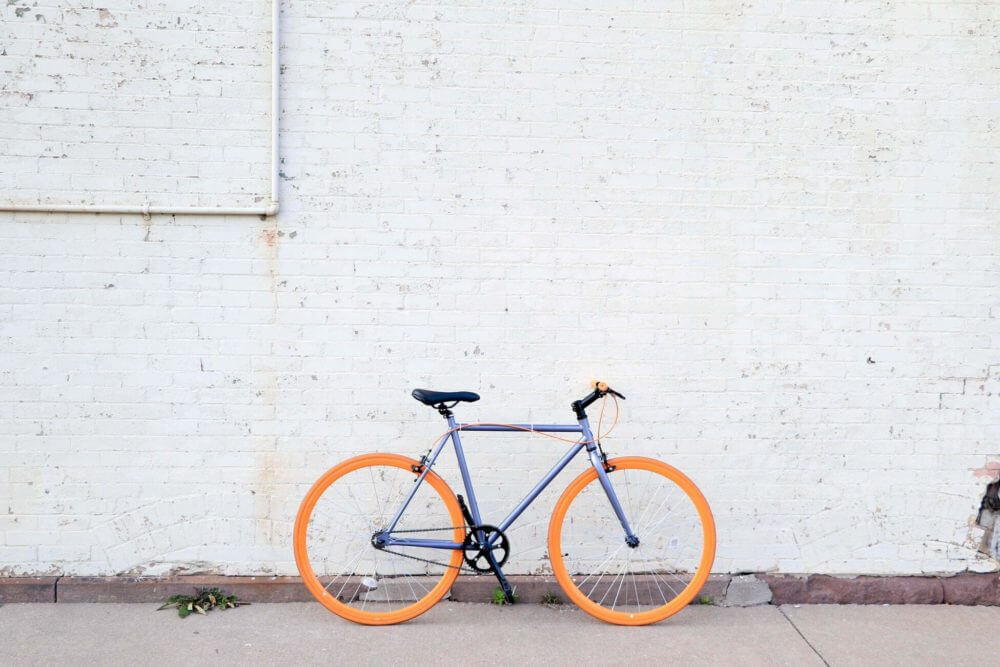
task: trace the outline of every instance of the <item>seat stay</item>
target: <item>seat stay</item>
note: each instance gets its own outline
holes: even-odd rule
[[[440,441],[429,457],[423,462],[423,468],[414,483],[410,491],[390,522],[384,533],[389,534],[393,531],[400,520],[404,512],[414,497],[421,484],[430,472],[433,465],[436,461],[442,450],[450,438],[451,432],[442,437]]]

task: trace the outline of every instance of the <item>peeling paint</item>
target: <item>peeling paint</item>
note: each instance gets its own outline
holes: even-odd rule
[[[985,464],[984,466],[973,471],[974,476],[993,479],[996,479],[1000,473],[1000,461],[992,461]]]
[[[110,28],[117,27],[118,23],[113,14],[107,8],[98,8],[98,20],[97,27]]]

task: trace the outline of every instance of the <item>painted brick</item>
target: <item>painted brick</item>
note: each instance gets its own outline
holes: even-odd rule
[[[341,458],[374,449],[419,455],[442,428],[438,416],[408,398],[413,386],[472,389],[484,397],[458,414],[464,420],[569,421],[568,404],[599,376],[629,395],[608,450],[664,458],[685,470],[710,498],[719,526],[718,572],[922,575],[997,568],[982,553],[975,517],[999,452],[996,201],[998,80],[990,3],[766,3],[749,7],[721,1],[666,10],[656,3],[553,0],[509,6],[301,3],[283,7],[281,212],[276,219],[0,213],[0,499],[0,574],[157,575],[180,573],[295,575],[289,535],[297,503],[317,475]],[[110,0],[75,12],[45,1],[18,17],[16,5],[0,8],[3,31],[0,186],[13,201],[244,206],[268,191],[269,2],[159,3],[153,8]],[[551,442],[483,436],[466,440],[489,518],[502,516],[556,456]],[[561,484],[557,482],[512,530],[511,573],[546,573],[544,526]],[[945,597],[972,580],[942,578]],[[454,463],[446,460],[443,474],[457,487]],[[810,591],[836,598],[824,579]],[[914,599],[940,598],[931,584]]]

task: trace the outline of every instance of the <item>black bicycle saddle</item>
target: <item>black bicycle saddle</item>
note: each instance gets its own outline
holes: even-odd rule
[[[473,392],[464,391],[452,392],[443,392],[424,389],[414,389],[412,395],[415,399],[429,406],[433,406],[450,402],[474,402],[479,400],[480,396]]]

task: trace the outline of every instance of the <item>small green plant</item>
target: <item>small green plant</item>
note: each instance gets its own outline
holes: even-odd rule
[[[235,607],[248,605],[249,603],[239,601],[236,595],[223,593],[218,587],[209,589],[196,589],[196,595],[187,595],[179,594],[170,596],[158,610],[170,608],[176,608],[180,617],[184,618],[193,613],[205,614],[213,608],[224,610]]]
[[[561,605],[563,602],[561,598],[556,594],[550,591],[543,593],[541,600],[542,603],[548,605]]]
[[[492,598],[491,603],[497,605],[505,605],[510,604],[507,599],[503,591],[500,587],[495,587],[492,592]],[[515,603],[519,597],[516,592],[511,595]]]
[[[707,595],[701,595],[698,599],[698,604],[705,605],[714,605],[714,601],[712,597]]]

